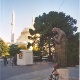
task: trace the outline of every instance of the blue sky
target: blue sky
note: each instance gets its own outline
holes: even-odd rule
[[[79,2],[80,4],[79,0],[0,0],[0,24],[1,22],[0,27],[0,39],[1,37],[4,41],[9,42],[11,42],[11,26],[12,28],[11,24],[12,18],[12,13],[13,7],[14,5],[15,17],[15,32],[14,30],[15,34],[14,33],[15,37],[15,41],[17,40],[20,35],[21,31],[26,27],[30,26],[32,23],[32,18],[33,16],[36,17],[43,14],[45,11],[45,13],[49,13],[51,11],[63,12],[67,15],[69,15],[75,19],[76,19],[78,23],[77,24],[78,27],[80,26],[79,21]],[[80,33],[80,28],[78,28],[78,30]]]

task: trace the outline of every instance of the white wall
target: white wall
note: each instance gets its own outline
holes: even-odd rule
[[[19,58],[19,54],[17,54],[17,65],[26,65],[33,64],[33,54],[31,50],[22,50],[22,55],[23,53],[22,59]]]

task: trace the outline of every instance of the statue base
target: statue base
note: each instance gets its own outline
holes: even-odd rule
[[[69,70],[66,68],[61,68],[63,69],[59,68],[61,69],[57,69],[57,71],[60,75],[59,76],[59,80],[69,80]]]

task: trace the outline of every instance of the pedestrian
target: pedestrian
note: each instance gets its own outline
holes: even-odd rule
[[[17,55],[15,55],[13,59],[13,63],[16,67],[17,65]]]
[[[5,66],[8,64],[7,57],[5,55],[3,59],[4,63],[4,67]]]
[[[41,54],[39,58],[40,62],[42,61],[42,56]]]
[[[11,65],[13,66],[13,58],[10,58]]]

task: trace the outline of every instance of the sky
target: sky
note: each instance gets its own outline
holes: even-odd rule
[[[80,28],[79,17],[80,19],[79,12],[80,14],[79,7],[80,1],[78,0],[0,0],[0,38],[1,38],[6,42],[11,42],[11,31],[12,25],[11,27],[12,17],[12,12],[14,8],[15,16],[15,22],[14,33],[14,37],[15,43],[16,41],[19,37],[21,33],[21,31],[25,28],[29,27],[32,23],[32,17],[35,16],[33,17],[38,17],[38,16],[43,14],[44,12],[48,14],[51,11],[63,12],[67,15],[69,15],[75,19],[77,20],[77,25],[78,29],[77,32],[80,32]]]

